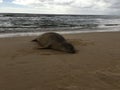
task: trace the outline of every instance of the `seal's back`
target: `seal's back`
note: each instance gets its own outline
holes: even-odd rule
[[[41,46],[48,45],[46,44],[51,43],[51,44],[54,43],[58,43],[67,41],[63,38],[65,37],[63,37],[57,33],[49,32],[50,33],[46,33],[39,36],[35,39]]]

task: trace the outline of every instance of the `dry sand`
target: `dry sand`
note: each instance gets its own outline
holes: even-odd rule
[[[120,32],[116,32],[112,33],[97,33],[65,35],[63,36],[70,42],[75,46],[77,50],[77,54],[69,54],[62,52],[50,50],[38,50],[37,47],[36,43],[31,42],[31,40],[35,38],[34,37],[30,37],[2,38],[0,40],[0,90],[120,90]]]

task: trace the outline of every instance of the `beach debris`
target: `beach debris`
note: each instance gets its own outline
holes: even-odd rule
[[[40,49],[50,49],[62,51],[69,53],[75,53],[75,49],[73,45],[71,43],[67,42],[67,40],[61,35],[57,33],[51,32],[47,32],[49,33],[45,33],[39,36],[33,40],[32,41],[39,43],[37,44],[41,46]]]

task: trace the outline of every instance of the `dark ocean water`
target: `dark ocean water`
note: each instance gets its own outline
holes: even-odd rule
[[[101,15],[48,15],[30,14],[0,14],[0,34],[1,36],[10,35],[10,34],[14,36],[15,35],[27,35],[28,33],[33,34],[35,34],[50,31],[61,32],[65,33],[69,32],[74,33],[91,32],[104,32],[109,31],[107,32],[116,31],[120,31],[120,16]]]

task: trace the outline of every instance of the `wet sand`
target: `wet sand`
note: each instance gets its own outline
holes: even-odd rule
[[[113,32],[111,33],[92,33],[76,34],[64,35],[65,38],[74,45],[78,53],[74,54],[68,54],[68,53],[51,50],[42,50],[36,48],[38,47],[36,43],[31,42],[31,40],[35,38],[35,36],[23,37],[0,38],[0,90],[120,90],[120,32]]]

